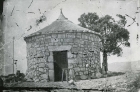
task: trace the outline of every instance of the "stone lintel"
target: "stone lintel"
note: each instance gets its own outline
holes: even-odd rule
[[[49,51],[61,51],[68,50],[68,52],[71,48],[71,46],[70,45],[66,45],[64,46],[48,46]]]

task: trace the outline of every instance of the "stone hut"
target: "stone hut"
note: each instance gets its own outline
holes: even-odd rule
[[[66,80],[70,78],[81,79],[85,79],[97,77],[98,74],[100,74],[101,65],[100,62],[100,46],[99,37],[97,33],[95,32],[79,26],[70,21],[63,15],[62,10],[58,19],[48,26],[36,32],[25,37],[24,40],[26,41],[27,47],[27,72],[26,76],[31,79],[35,81],[57,81]]]

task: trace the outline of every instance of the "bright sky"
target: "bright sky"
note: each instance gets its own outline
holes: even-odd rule
[[[13,54],[12,47],[13,49],[12,37],[14,36],[16,40],[15,43],[15,59],[18,60],[18,64],[17,69],[20,70],[25,73],[27,68],[26,53],[26,44],[24,40],[23,39],[22,35],[24,36],[37,31],[41,29],[50,24],[57,19],[60,13],[60,9],[62,8],[63,9],[63,13],[68,19],[76,24],[79,24],[78,19],[79,18],[81,14],[91,12],[96,12],[99,16],[110,15],[117,19],[116,14],[120,14],[124,15],[127,14],[132,17],[136,17],[136,20],[140,23],[138,18],[138,14],[134,12],[140,11],[140,7],[137,11],[138,1],[136,0],[7,0],[4,4],[4,20],[5,26],[4,24],[5,38],[5,43],[7,43],[5,46],[5,52],[6,50],[5,57],[5,62],[6,68],[5,66],[6,73],[12,73],[12,58]],[[130,39],[131,47],[129,48],[124,48],[122,57],[113,56],[109,56],[108,58],[108,62],[110,63],[115,62],[122,62],[135,61],[140,60],[140,44],[137,44],[136,36],[138,32],[140,36],[140,31],[135,22],[132,26],[128,27],[125,27],[129,30],[130,34]],[[46,16],[47,20],[39,24],[39,26],[36,26],[36,20],[40,18],[43,14]],[[133,21],[131,18],[127,17],[127,25],[131,24]],[[32,26],[31,30],[30,27],[30,26]],[[29,31],[26,30],[30,29]],[[25,33],[25,35],[22,34]]]

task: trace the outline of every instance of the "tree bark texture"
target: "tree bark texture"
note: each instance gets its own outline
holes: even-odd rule
[[[107,52],[105,51],[103,51],[103,58],[102,69],[103,73],[107,74],[108,69],[107,56]]]

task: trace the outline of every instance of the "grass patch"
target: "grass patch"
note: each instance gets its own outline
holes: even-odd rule
[[[109,72],[107,75],[107,77],[116,76],[122,75],[126,73],[123,72]]]
[[[117,76],[125,74],[124,72],[113,72],[109,71],[106,75],[102,75],[101,79],[102,78],[111,77],[113,76]]]

